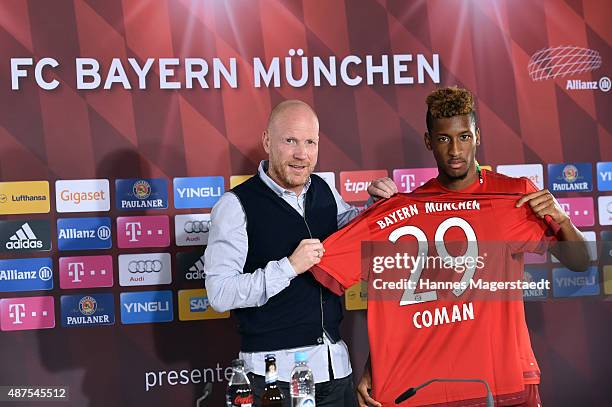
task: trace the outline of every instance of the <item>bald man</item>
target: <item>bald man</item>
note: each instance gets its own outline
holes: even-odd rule
[[[356,406],[348,349],[340,334],[339,327],[342,316],[341,299],[322,286],[306,271],[319,262],[324,253],[321,241],[358,215],[359,209],[344,202],[338,192],[313,172],[318,159],[319,137],[318,117],[310,106],[298,100],[288,100],[273,108],[262,136],[262,143],[269,159],[260,163],[257,175],[223,195],[212,210],[210,233],[205,258],[206,288],[210,303],[217,312],[231,310],[238,319],[241,344],[240,358],[244,360],[254,390],[255,406],[259,406],[265,383],[265,354],[276,354],[279,386],[285,397],[284,406],[290,406],[289,381],[296,351],[306,351],[316,384],[316,403],[317,407]],[[389,196],[397,191],[394,183],[387,178],[374,181],[368,190],[374,199]]]

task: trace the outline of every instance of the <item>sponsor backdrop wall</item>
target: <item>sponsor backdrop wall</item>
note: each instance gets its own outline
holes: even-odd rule
[[[239,344],[231,314],[213,312],[203,288],[201,255],[206,243],[210,209],[222,193],[254,172],[264,155],[259,138],[271,107],[288,98],[301,98],[317,110],[321,122],[319,170],[351,202],[359,204],[366,198],[367,180],[388,174],[407,192],[436,175],[434,161],[423,145],[425,95],[439,85],[459,85],[475,91],[482,141],[477,157],[482,164],[511,175],[528,176],[538,185],[553,190],[577,225],[603,245],[588,273],[577,277],[547,257],[530,257],[527,278],[553,280],[551,291],[527,293],[527,315],[533,343],[543,372],[541,390],[546,406],[610,405],[611,280],[612,166],[612,118],[610,107],[612,5],[606,0],[511,1],[393,1],[389,0],[119,1],[8,1],[0,4],[0,181],[0,356],[0,385],[68,386],[72,405],[195,405],[206,383],[213,383],[212,394],[201,405],[221,406],[229,362],[237,353]],[[363,305],[358,288],[347,293],[344,332],[358,376],[367,353]]]

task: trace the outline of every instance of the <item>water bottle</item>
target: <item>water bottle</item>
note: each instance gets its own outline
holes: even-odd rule
[[[253,395],[249,380],[244,370],[244,360],[237,359],[232,362],[232,375],[230,378],[226,395],[226,407],[252,407],[253,401]]]
[[[306,362],[307,360],[307,354],[304,352],[295,352],[295,365],[292,371],[291,376],[290,390],[292,407],[315,407],[315,383],[312,371],[311,371]]]

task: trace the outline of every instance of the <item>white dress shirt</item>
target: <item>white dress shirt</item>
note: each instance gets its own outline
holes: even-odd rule
[[[219,312],[240,308],[263,306],[268,300],[288,286],[296,274],[287,257],[268,262],[266,266],[251,273],[242,273],[248,250],[248,239],[246,225],[246,215],[239,200],[235,194],[227,191],[212,209],[208,245],[204,255],[206,289],[211,306]],[[347,346],[343,340],[334,343],[324,334],[323,344],[299,348],[274,351],[280,381],[290,382],[290,373],[294,365],[294,354],[299,351],[306,352],[308,356],[308,365],[312,369],[316,384],[329,381],[329,361],[335,379],[347,377],[352,371]],[[309,178],[300,196],[281,187],[266,174],[268,161],[261,161],[257,174],[267,186],[293,207],[303,217],[305,196],[311,182]],[[330,187],[336,203],[338,227],[344,226],[360,213],[361,209],[347,204],[335,189]],[[240,352],[239,357],[245,361],[245,371],[265,376],[265,355],[272,352]]]

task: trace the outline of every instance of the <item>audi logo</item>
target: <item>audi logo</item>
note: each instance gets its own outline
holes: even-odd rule
[[[187,221],[184,225],[184,231],[187,233],[206,233],[209,231],[211,222],[210,220],[203,220],[201,221]]]
[[[162,262],[158,260],[141,260],[139,261],[130,261],[128,265],[128,269],[130,273],[144,273],[159,272],[162,270],[163,266]]]

